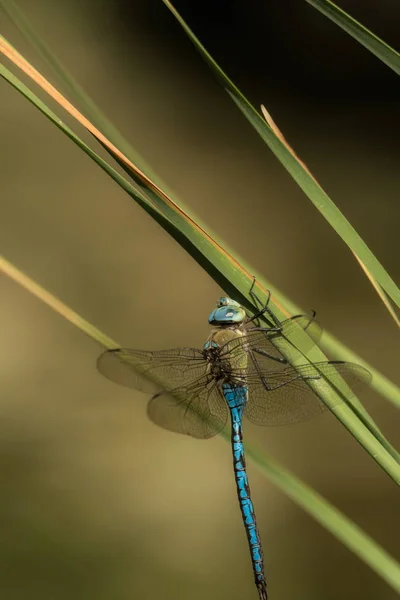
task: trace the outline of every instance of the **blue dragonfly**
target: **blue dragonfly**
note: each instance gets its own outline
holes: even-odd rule
[[[168,430],[201,439],[211,438],[223,430],[230,415],[233,466],[239,504],[247,536],[255,581],[260,600],[267,600],[267,591],[262,547],[247,476],[243,443],[242,422],[243,416],[256,425],[271,426],[291,424],[313,418],[326,410],[326,406],[312,390],[317,381],[331,382],[340,375],[352,391],[359,383],[370,383],[371,374],[359,365],[338,361],[329,361],[290,366],[278,346],[290,343],[289,338],[300,327],[307,332],[310,348],[323,332],[314,319],[299,315],[280,322],[269,307],[269,295],[267,301],[251,318],[247,318],[244,308],[233,299],[221,297],[208,319],[212,329],[202,349],[184,348],[156,351],[146,351],[130,349],[115,349],[104,352],[98,359],[97,366],[100,372],[110,380],[152,395],[147,406],[148,417],[156,424]],[[266,315],[272,325],[267,327],[256,326],[261,315]],[[257,296],[251,291],[252,297],[259,303]]]

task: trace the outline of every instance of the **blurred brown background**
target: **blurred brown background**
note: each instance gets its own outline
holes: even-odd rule
[[[94,369],[99,346],[3,275],[1,280],[0,344],[1,410],[0,578],[3,597],[8,600],[34,600],[229,599],[256,598],[246,541],[236,500],[229,447],[218,438],[205,443],[159,430],[145,418],[145,397],[107,382]],[[161,2],[80,2],[18,0],[38,31],[95,101],[181,199],[247,261],[300,306],[315,309],[322,324],[391,378],[398,382],[398,332],[349,251],[283,169],[228,98]],[[100,329],[125,346],[155,348],[202,344],[207,332],[207,318],[221,291],[205,272],[76,147],[6,83],[1,83],[1,252],[10,261]],[[294,148],[395,279],[399,278],[398,240],[399,78],[305,2],[251,2],[182,2],[177,5],[206,46],[255,105],[264,103]],[[373,572],[249,465],[250,479],[265,551],[271,599],[393,600],[396,594]],[[248,438],[317,489],[393,554],[399,556],[398,490],[331,415],[291,428],[263,429],[246,425]],[[399,7],[388,1],[359,3],[349,0],[340,4],[398,49]],[[362,396],[369,410],[392,442],[398,441],[398,412],[372,391]],[[1,32],[46,75],[49,71],[2,13]]]

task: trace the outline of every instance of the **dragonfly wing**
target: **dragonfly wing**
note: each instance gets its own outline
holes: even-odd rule
[[[346,383],[351,391],[363,385],[369,384],[372,378],[371,374],[361,366],[350,363],[335,361],[302,365],[296,368],[286,367],[279,371],[260,370],[260,364],[256,365],[250,360],[247,379],[249,396],[244,415],[252,422],[258,425],[267,425],[271,426],[286,425],[311,419],[325,411],[327,407],[318,397],[306,381],[320,382],[329,381],[337,391],[345,393],[341,377]],[[347,394],[343,398],[340,394],[336,398],[336,404],[340,404],[346,398],[352,397]]]
[[[301,329],[307,333],[309,339],[302,337],[302,346],[309,351],[315,344],[318,344],[323,332],[322,326],[312,317],[304,315],[297,315],[282,322],[282,328],[281,332],[274,333],[270,334],[270,339],[274,339],[275,336],[278,336],[287,338],[291,336]]]
[[[97,361],[97,368],[106,377],[116,383],[148,393],[154,394],[148,405],[148,415],[153,422],[166,429],[204,439],[214,436],[222,430],[227,420],[227,408],[223,397],[214,379],[208,372],[208,365],[200,350],[189,348],[179,348],[177,349],[153,352],[127,349],[110,350],[102,354]]]
[[[201,351],[191,348],[183,348],[161,351],[144,351],[121,348],[104,352],[97,360],[97,367],[100,373],[115,383],[147,393],[154,394],[162,390],[169,390],[196,380],[206,371],[206,362],[203,357]]]
[[[171,431],[188,435],[201,439],[207,439],[219,433],[224,427],[227,421],[228,413],[226,404],[220,389],[214,379],[206,375],[191,384],[177,388],[168,392],[162,392],[156,395],[149,401],[147,410],[149,418],[156,424]]]
[[[221,350],[221,355],[229,358],[239,355],[242,349],[246,351],[254,350],[281,361],[287,365],[283,355],[279,350],[279,346],[287,344],[292,345],[290,338],[295,342],[295,335],[302,330],[306,332],[309,337],[302,336],[302,350],[307,351],[313,347],[319,340],[322,334],[322,329],[318,322],[311,318],[303,315],[298,315],[282,322],[282,328],[279,332],[266,329],[262,330],[255,328],[248,328],[244,336],[237,337],[227,342]]]

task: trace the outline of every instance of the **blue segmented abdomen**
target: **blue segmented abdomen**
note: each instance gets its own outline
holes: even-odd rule
[[[243,443],[242,422],[243,411],[246,405],[248,394],[248,390],[246,386],[233,386],[225,382],[222,386],[223,393],[230,410],[232,427],[232,433],[231,437],[235,478],[242,517],[245,525],[252,561],[256,585],[265,593],[265,598],[267,597],[264,570],[262,548],[259,533],[257,527],[254,509],[251,499],[247,475]]]

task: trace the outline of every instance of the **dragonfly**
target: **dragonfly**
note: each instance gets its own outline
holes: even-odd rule
[[[148,417],[156,424],[168,430],[201,439],[207,439],[221,433],[230,418],[231,442],[234,475],[240,510],[247,537],[255,582],[260,600],[268,598],[262,546],[248,480],[243,442],[243,416],[256,425],[267,426],[287,425],[310,419],[324,412],[327,407],[314,392],[317,385],[330,383],[337,392],[338,378],[346,384],[347,400],[356,386],[371,381],[371,374],[359,365],[341,361],[326,361],[292,366],[284,356],[282,345],[291,344],[289,337],[301,328],[307,335],[303,337],[311,348],[319,339],[323,331],[313,317],[299,315],[280,321],[269,306],[270,293],[263,307],[251,288],[251,294],[257,304],[253,316],[247,317],[245,309],[236,301],[227,297],[221,297],[208,319],[211,329],[202,349],[192,348],[177,348],[168,350],[150,351],[120,348],[106,351],[98,358],[97,368],[107,378],[117,383],[151,394],[147,407]],[[269,322],[268,326],[260,326],[262,315]],[[338,392],[336,404],[346,399]]]

